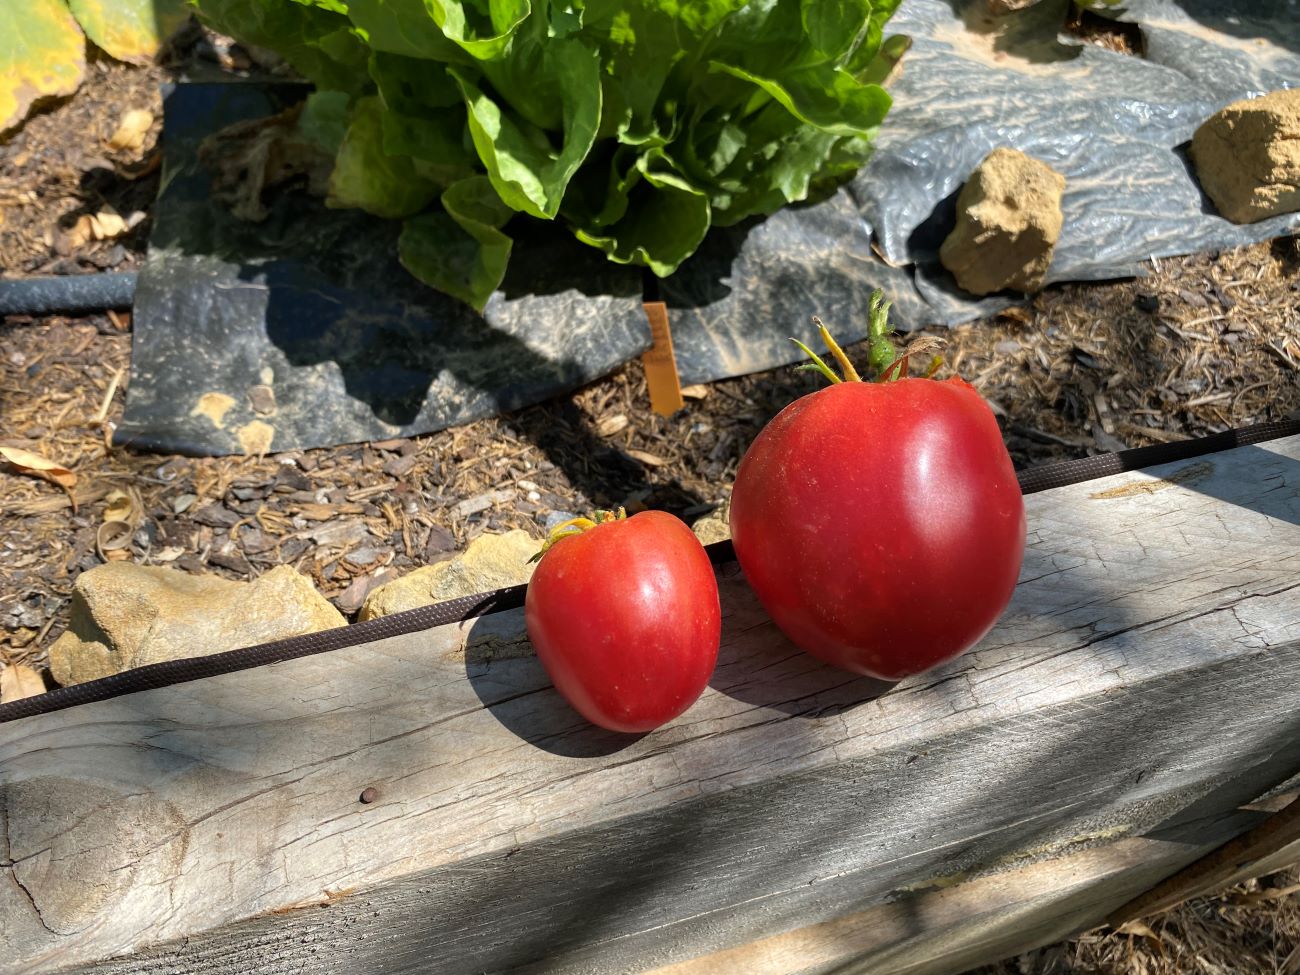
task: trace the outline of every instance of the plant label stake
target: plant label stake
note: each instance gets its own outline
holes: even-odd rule
[[[653,345],[642,355],[652,411],[664,416],[670,416],[684,407],[666,306],[663,301],[645,302],[644,307],[649,322]]]

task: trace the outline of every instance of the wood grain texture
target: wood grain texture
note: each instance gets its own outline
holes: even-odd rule
[[[733,568],[723,573],[724,645],[711,690],[672,726],[633,741],[587,727],[553,694],[512,613],[0,725],[0,964],[6,971],[249,972],[631,972],[672,964],[847,916],[917,892],[1189,823],[1211,824],[1300,771],[1300,437],[1029,496],[1030,546],[1013,606],[978,649],[944,668],[889,689],[822,667],[775,632]],[[1154,882],[1194,859],[1206,844],[1183,842],[1144,881]],[[1143,888],[1093,904],[1099,918]]]
[[[966,970],[994,958],[1012,955],[1030,945],[1052,943],[1090,926],[1107,903],[1144,889],[1188,855],[1187,851],[1267,820],[1272,803],[1213,817],[990,874],[950,886],[916,891],[856,913],[653,970],[645,975],[831,975],[886,971],[900,975],[937,975]]]

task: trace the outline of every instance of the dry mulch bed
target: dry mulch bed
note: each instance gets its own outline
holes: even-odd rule
[[[784,404],[818,386],[817,377],[789,368],[694,389],[686,409],[670,419],[650,413],[639,362],[571,395],[512,414],[423,437],[255,457],[193,458],[160,456],[109,447],[107,438],[129,384],[129,317],[92,314],[82,319],[9,320],[0,326],[0,443],[30,449],[77,471],[77,513],[71,512],[67,497],[45,482],[0,472],[0,548],[14,554],[0,561],[0,657],[40,665],[44,649],[60,631],[75,574],[111,556],[246,579],[283,562],[298,565],[346,614],[356,611],[367,587],[385,574],[412,569],[464,545],[477,534],[519,527],[541,535],[548,520],[598,507],[659,507],[691,519],[726,503],[739,458],[754,435]],[[946,332],[948,367],[976,384],[998,412],[1016,466],[1217,432],[1300,411],[1300,263],[1293,240],[1159,263],[1145,280],[1052,288],[1021,309]],[[107,498],[114,489],[127,493],[134,535],[102,531]]]
[[[75,470],[79,480],[70,498],[52,485],[0,469],[0,660],[43,666],[46,649],[65,627],[71,586],[79,572],[116,557],[246,580],[284,562],[301,568],[345,613],[354,613],[368,589],[382,579],[447,556],[483,532],[522,527],[540,538],[547,524],[594,507],[659,507],[692,519],[726,504],[740,455],[763,424],[790,400],[819,386],[816,377],[789,368],[692,389],[686,409],[670,419],[652,415],[639,362],[568,396],[502,417],[413,439],[253,457],[197,458],[143,454],[109,445],[129,384],[130,320],[123,314],[8,319],[0,327],[0,444],[30,449]],[[1144,279],[1050,288],[1025,307],[939,334],[947,343],[947,369],[968,378],[994,404],[1016,466],[1196,436],[1300,412],[1300,247],[1288,239],[1217,254],[1154,261]],[[161,115],[157,87],[170,68],[135,69],[100,60],[80,93],[36,119],[0,149],[0,267],[4,276],[131,269],[142,261],[157,178],[157,122],[140,148],[114,153],[105,144],[124,111],[143,107]],[[1151,934],[1088,935],[985,970],[984,975],[1055,973],[1275,972],[1286,956],[1295,973],[1300,919],[1290,875],[1280,875],[1193,903],[1149,923]],[[146,217],[123,237],[78,242],[70,232],[79,217],[108,207]],[[170,63],[204,60],[239,68],[241,53],[192,30]],[[109,503],[131,528],[104,524]]]
[[[968,975],[1237,975],[1295,975],[1300,967],[1300,868],[1294,868],[1242,883],[1213,896],[1196,898],[1167,913],[1125,926],[1121,932],[1100,930],[974,971]]]

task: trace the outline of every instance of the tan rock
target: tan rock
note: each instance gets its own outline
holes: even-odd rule
[[[449,560],[421,568],[376,588],[367,595],[358,618],[364,620],[385,616],[454,598],[524,583],[530,578],[535,565],[528,561],[541,549],[541,543],[522,530],[513,530],[504,534],[484,534],[475,539],[463,553]]]
[[[1230,104],[1204,122],[1193,136],[1190,154],[1202,187],[1222,216],[1238,224],[1250,223],[1275,215],[1300,210],[1300,89],[1287,89]]]
[[[311,581],[289,566],[279,566],[248,584],[211,576],[198,576],[167,568],[114,561],[83,572],[74,586],[69,629],[49,649],[51,672],[61,685],[77,684],[155,662],[214,653],[345,625],[344,617],[317,591]]]
[[[981,296],[1006,289],[1033,293],[1041,288],[1064,222],[1061,207],[1065,178],[1042,162],[1013,149],[999,148],[990,153],[972,174],[958,196],[956,225],[940,248],[941,263],[953,273],[962,289]]]
[[[730,538],[730,530],[727,509],[724,507],[696,520],[692,525],[692,530],[703,546],[717,542],[726,540]]]

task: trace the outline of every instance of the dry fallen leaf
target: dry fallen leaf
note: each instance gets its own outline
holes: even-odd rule
[[[128,218],[124,218],[109,206],[96,214],[84,214],[63,234],[63,245],[65,249],[73,249],[83,246],[92,240],[114,239],[123,235],[144,219],[144,213],[134,213]]]
[[[143,503],[138,491],[132,487],[129,491],[113,490],[106,496],[107,503],[103,516],[103,520],[96,533],[96,549],[101,558],[107,561],[126,560],[131,556],[129,548],[134,532],[143,519]]]
[[[32,668],[23,664],[11,664],[0,673],[0,703],[7,703],[45,693],[46,688],[40,674]]]
[[[103,516],[103,522],[121,521],[129,523],[132,519],[133,511],[133,506],[131,498],[126,492],[119,490],[112,490],[106,498],[107,504]]]
[[[682,387],[680,391],[684,399],[695,400],[703,400],[708,396],[710,391],[708,386],[699,384]]]
[[[1119,933],[1158,939],[1159,936],[1147,925],[1139,920],[1134,920],[1125,923],[1116,929]]]
[[[93,238],[93,224],[89,215],[82,215],[69,229],[62,234],[61,247],[69,251],[83,246]]]
[[[111,239],[122,235],[129,229],[127,221],[111,208],[107,208],[90,217],[93,237],[98,240]]]
[[[644,451],[636,449],[631,449],[627,451],[630,456],[648,466],[657,467],[666,465],[668,461],[654,454]]]
[[[1144,938],[1155,952],[1163,959],[1165,955],[1163,938],[1148,926],[1140,920],[1130,920],[1116,929],[1117,933]]]
[[[96,551],[104,562],[130,559],[131,554],[129,548],[133,533],[132,527],[124,521],[106,521],[98,527],[96,534]]]
[[[142,147],[146,136],[154,121],[154,114],[146,109],[133,109],[124,114],[116,130],[108,141],[108,146],[115,150],[136,150]]]
[[[72,491],[77,482],[77,476],[66,468],[39,455],[19,448],[0,446],[0,457],[15,467],[19,473],[42,478],[63,488],[68,494],[74,513],[76,509],[76,501]]]
[[[628,417],[622,413],[602,418],[597,427],[597,431],[600,436],[605,437],[610,437],[620,432],[628,427],[629,423]]]

